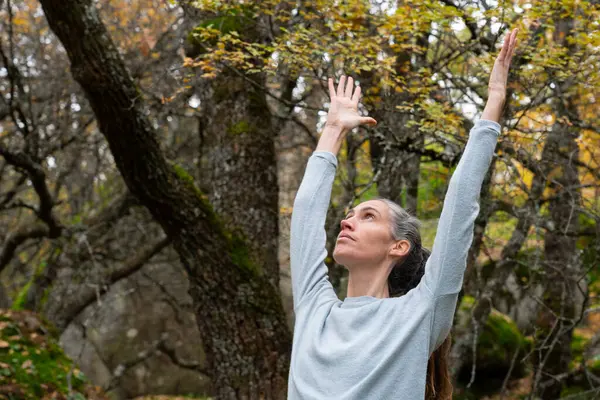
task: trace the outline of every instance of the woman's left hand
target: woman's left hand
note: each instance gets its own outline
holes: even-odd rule
[[[505,101],[508,75],[513,55],[517,42],[517,37],[518,29],[514,29],[506,38],[500,52],[494,64],[490,77],[488,87],[488,99],[481,118],[485,120],[490,120],[499,123],[501,118]]]
[[[490,77],[488,88],[488,95],[505,95],[507,86],[508,74],[514,51],[517,43],[517,39],[518,29],[513,29],[509,35],[505,40],[501,50],[494,64]]]

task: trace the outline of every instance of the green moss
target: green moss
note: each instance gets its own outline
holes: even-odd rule
[[[207,197],[197,186],[193,177],[185,168],[178,164],[170,161],[170,165],[171,165],[175,174],[181,181],[181,182],[192,190],[200,201],[202,209],[206,215],[217,217],[211,205],[208,201]]]
[[[171,163],[173,169],[177,176],[187,183],[195,186],[194,183],[194,178],[180,165],[175,163]]]
[[[580,363],[583,359],[583,355],[586,343],[587,343],[588,339],[587,339],[575,330],[572,337],[571,343],[572,361],[576,363]]]
[[[52,289],[51,285],[44,290],[42,297],[40,301],[39,308],[37,311],[43,310],[49,298]]]
[[[31,287],[35,280],[41,276],[44,272],[47,266],[47,260],[42,260],[38,265],[33,275],[27,283],[21,289],[18,293],[11,307],[12,309],[16,311],[25,309],[24,308],[27,300],[27,296]]]
[[[227,133],[231,135],[240,135],[246,133],[250,133],[255,129],[246,121],[242,120],[242,121],[235,123],[229,125],[227,129]]]
[[[460,306],[462,309],[471,311],[470,310],[475,304],[475,298],[472,296],[465,295],[464,297],[463,295]]]
[[[45,332],[51,332],[34,313],[21,311],[0,311],[0,386],[9,385],[14,388],[16,398],[27,400],[39,399],[50,393],[56,392],[62,395],[70,395],[70,398],[86,398],[83,394],[89,389],[86,385],[87,379],[73,364],[59,346],[56,337]],[[69,394],[69,379],[73,391]]]
[[[197,197],[202,210],[202,214],[207,218],[214,229],[223,235],[227,242],[228,253],[232,262],[244,272],[249,272],[254,275],[262,273],[262,270],[259,265],[252,261],[248,247],[247,240],[241,232],[237,232],[231,231],[226,228],[224,223],[214,210],[207,197],[194,183],[194,178],[181,166],[175,163],[171,163],[174,171],[177,176],[184,184],[189,186],[193,190]]]
[[[246,240],[242,234],[236,232],[231,235],[229,239],[229,253],[233,263],[244,270],[253,274],[254,275],[259,275],[263,272],[258,264],[252,261]]]
[[[17,295],[11,307],[14,310],[22,310],[25,304],[27,296],[28,293],[33,281],[33,277],[21,289],[17,294]]]
[[[493,310],[488,319],[485,327],[479,339],[481,349],[477,349],[483,359],[503,362],[510,361],[515,352],[525,347],[526,342],[523,336],[520,332],[515,323],[506,316],[494,310]]]
[[[476,357],[476,373],[478,377],[486,376],[485,380],[478,382],[484,385],[476,390],[492,391],[501,386],[504,379],[511,366],[515,353],[525,354],[531,346],[531,342],[524,337],[514,322],[507,316],[493,309],[486,321],[485,326],[479,330],[480,334],[477,342]],[[457,332],[462,331],[465,335],[465,330],[470,330],[469,323],[471,319],[471,311],[475,304],[475,299],[470,296],[464,296],[457,313]],[[471,376],[472,363],[470,354],[469,358],[459,373],[459,381],[463,383],[468,382]],[[526,375],[526,366],[517,356],[517,362],[512,368],[511,376],[516,379]]]

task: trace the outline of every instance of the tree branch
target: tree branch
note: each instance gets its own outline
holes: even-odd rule
[[[67,307],[63,317],[56,322],[57,328],[63,330],[86,308],[96,300],[97,296],[105,294],[113,284],[132,275],[145,265],[152,257],[161,251],[170,244],[169,238],[164,238],[148,245],[139,252],[124,262],[107,273],[104,278],[105,283],[97,292],[96,288],[90,288]]]
[[[24,226],[15,232],[9,234],[0,252],[0,272],[5,268],[13,257],[16,250],[21,244],[30,239],[40,238],[49,236],[49,231],[47,226],[40,224],[35,225],[30,225]]]
[[[10,152],[4,145],[0,144],[0,153],[8,163],[19,169],[24,170],[27,174],[40,200],[36,213],[40,219],[46,223],[49,229],[47,236],[54,238],[59,237],[62,231],[62,227],[55,218],[52,212],[54,201],[45,180],[46,176],[42,167],[32,159],[28,154],[21,152]]]

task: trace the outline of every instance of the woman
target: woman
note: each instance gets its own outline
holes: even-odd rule
[[[360,87],[355,89],[352,78],[341,77],[336,92],[333,81],[329,79],[331,102],[326,124],[316,150],[310,158],[294,204],[291,231],[291,263],[294,306],[296,316],[288,394],[289,399],[366,400],[450,398],[452,389],[442,355],[438,358],[437,373],[427,368],[429,359],[445,340],[451,329],[458,294],[461,289],[467,254],[472,240],[474,222],[479,210],[478,199],[483,179],[490,164],[500,130],[499,122],[505,98],[508,71],[516,43],[517,30],[513,30],[505,41],[491,73],[487,103],[481,118],[472,129],[465,150],[449,184],[431,255],[421,247],[417,220],[392,202],[385,200],[370,200],[356,206],[342,222],[333,257],[349,271],[348,296],[343,302],[338,299],[327,277],[324,223],[337,164],[336,156],[347,133],[359,125],[375,125],[376,120],[358,115]]]

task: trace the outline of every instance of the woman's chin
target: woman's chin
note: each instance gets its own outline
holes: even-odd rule
[[[352,258],[348,251],[342,248],[344,246],[336,246],[333,253],[333,258],[336,263],[340,265],[346,265]]]

